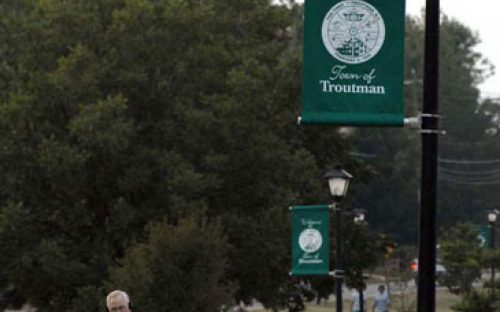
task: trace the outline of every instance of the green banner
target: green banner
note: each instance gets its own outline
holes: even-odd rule
[[[299,121],[303,124],[323,124],[361,126],[403,126],[404,122],[403,86],[404,82],[404,40],[405,18],[405,0],[344,0],[305,0],[302,100],[301,115]]]
[[[479,232],[478,238],[480,243],[480,247],[487,248],[489,248],[491,243],[490,231],[491,232],[489,225],[482,225],[480,229],[480,234]]]
[[[318,205],[316,206],[295,206],[291,208],[292,222],[292,267],[291,274],[295,276],[300,275],[328,275],[329,271],[329,205]]]

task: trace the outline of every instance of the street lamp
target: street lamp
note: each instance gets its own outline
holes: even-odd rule
[[[336,226],[336,262],[334,276],[337,280],[336,285],[336,304],[337,312],[342,312],[342,282],[343,274],[341,257],[342,255],[341,242],[342,244],[341,235],[341,228],[342,224],[341,219],[341,209],[339,205],[340,201],[345,197],[348,189],[349,183],[353,176],[341,168],[341,166],[337,165],[334,170],[328,172],[323,176],[328,182],[330,193],[333,198],[333,204],[335,212]]]
[[[353,177],[351,174],[344,170],[342,168],[340,165],[337,165],[334,170],[327,172],[323,177],[328,181],[330,192],[333,198],[335,203],[337,203],[342,200],[342,198],[346,195],[350,181]]]
[[[490,247],[493,251],[495,248],[495,225],[497,218],[497,211],[492,211],[488,213],[488,218],[490,229]],[[494,257],[492,257],[491,264],[491,294],[493,297],[495,290],[496,286],[495,281],[495,261]]]
[[[496,211],[492,211],[488,213],[488,221],[491,223],[489,224],[493,224],[495,223],[497,219],[497,215]]]

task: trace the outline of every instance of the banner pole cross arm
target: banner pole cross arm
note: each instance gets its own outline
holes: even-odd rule
[[[334,277],[332,278],[336,278],[343,279],[345,276],[345,271],[343,270],[334,270],[329,272],[329,276]]]
[[[425,118],[432,118],[439,119],[444,118],[444,116],[437,114],[420,113],[418,116],[406,118],[404,120],[404,126],[411,129],[419,129],[420,134],[439,134],[444,135],[446,134],[446,130],[433,129],[423,129],[422,126],[422,119]]]

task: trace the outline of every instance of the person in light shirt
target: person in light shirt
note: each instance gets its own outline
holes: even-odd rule
[[[353,289],[351,292],[351,312],[365,312],[367,309],[367,301],[366,296],[363,296],[363,311],[361,311],[361,307],[360,292],[358,289]],[[366,290],[366,286],[363,286],[362,291]]]
[[[373,312],[387,312],[389,311],[390,303],[391,305],[390,299],[386,291],[385,290],[385,286],[383,285],[379,285],[378,289],[378,293],[375,295],[373,303]]]

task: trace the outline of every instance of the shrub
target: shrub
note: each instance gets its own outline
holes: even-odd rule
[[[475,290],[465,293],[462,298],[460,302],[452,306],[451,309],[455,311],[462,312],[493,312],[498,311],[497,308],[499,307],[495,307],[495,302],[494,297],[488,294],[483,292],[479,292]]]
[[[179,222],[175,227],[165,221],[151,225],[148,230],[147,240],[143,243],[138,243],[128,250],[121,263],[121,267],[111,270],[111,276],[107,288],[117,288],[125,290],[129,293],[135,306],[144,312],[179,311],[187,312],[210,311],[216,311],[219,307],[228,302],[232,294],[230,285],[226,283],[225,275],[227,266],[226,254],[228,250],[228,245],[220,225],[193,218],[189,218]]]

